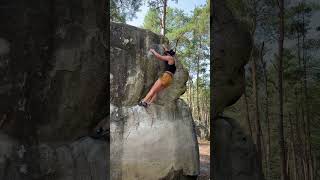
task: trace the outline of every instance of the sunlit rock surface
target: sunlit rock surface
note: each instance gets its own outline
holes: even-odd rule
[[[177,61],[177,68],[172,85],[160,93],[155,103],[147,108],[137,106],[137,104],[146,94],[153,84],[163,72],[164,63],[147,54],[148,50],[152,48],[161,53],[161,44],[167,42],[159,36],[149,31],[122,24],[111,23],[111,73],[111,94],[110,117],[111,146],[110,150],[111,154],[111,179],[135,180],[146,179],[144,180],[171,179],[195,179],[199,172],[199,155],[194,125],[190,110],[183,100],[179,99],[180,95],[184,93],[186,89],[186,82],[188,78],[188,73],[183,67],[179,61]]]

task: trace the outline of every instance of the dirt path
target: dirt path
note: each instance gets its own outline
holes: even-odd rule
[[[198,176],[198,180],[209,180],[210,178],[210,142],[206,141],[199,141],[199,145],[200,161],[200,175]]]

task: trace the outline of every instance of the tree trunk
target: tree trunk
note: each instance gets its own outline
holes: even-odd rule
[[[199,83],[200,77],[199,79],[200,71],[200,54],[199,52],[197,59],[197,81],[196,85],[197,95],[196,94],[197,100],[197,113],[199,121],[201,121],[200,111],[199,96],[200,92],[199,91]],[[200,36],[199,49],[201,49],[201,38]]]
[[[252,127],[250,119],[249,109],[248,102],[247,98],[248,98],[246,94],[246,90],[243,91],[245,91],[244,94],[244,100],[246,108],[246,114],[248,126],[251,138],[252,137],[253,137]]]
[[[173,51],[177,52],[177,45],[178,47],[179,38],[176,39],[175,48],[174,47],[175,50]]]
[[[190,76],[189,85],[189,107],[192,108],[192,80]]]
[[[304,155],[303,157],[304,147],[302,142],[301,127],[301,121],[299,121],[300,114],[299,113],[299,108],[300,108],[298,96],[298,88],[296,88],[295,91],[295,97],[296,103],[295,101],[296,106],[295,115],[295,129],[297,137],[296,142],[296,147],[297,145],[296,151],[297,149],[297,154],[299,154],[300,155],[296,157],[300,160],[298,161],[299,163],[298,174],[299,178],[297,179],[303,179],[304,173],[302,159],[303,161]],[[297,165],[298,167],[298,164]]]
[[[167,8],[166,10],[167,6],[167,0],[163,0],[163,12],[161,20],[162,21],[161,24],[161,35],[165,36],[166,30],[166,18]]]
[[[251,56],[252,58],[252,79],[253,91],[255,103],[255,117],[256,133],[257,151],[257,153],[259,164],[258,163],[259,172],[262,172],[262,152],[261,135],[261,127],[260,120],[259,103],[258,98],[259,100],[258,88],[257,90],[258,85],[257,78],[257,69],[256,71],[257,65],[256,58],[255,56]],[[262,173],[261,175],[260,173],[260,177],[263,177]],[[263,45],[262,48],[260,49],[263,49]]]
[[[304,110],[303,103],[300,97],[299,96],[300,102],[301,103],[296,102],[298,103],[301,109],[301,126],[299,126],[302,130],[302,132],[301,133],[299,129],[296,130],[299,131],[300,137],[300,147],[302,151],[301,152],[302,156],[300,157],[301,159],[302,164],[301,169],[302,176],[305,180],[306,176],[305,169],[305,165],[303,160],[307,158],[306,155],[306,147],[305,142],[306,142],[305,136],[306,132],[305,127],[305,115]],[[302,70],[301,59],[301,34],[300,29],[297,29],[297,50],[298,58],[299,72],[299,76],[302,77],[304,76],[301,74]],[[303,91],[303,83],[301,79],[299,79],[300,85],[300,93],[304,92]],[[300,14],[298,14],[298,18],[300,19]],[[304,143],[302,140],[302,139],[303,138],[305,139]],[[298,101],[298,97],[296,93],[296,97]],[[303,136],[302,138],[302,134]]]
[[[266,160],[267,165],[266,170],[266,175],[265,175],[268,180],[269,176],[269,175],[271,171],[270,161],[271,157],[271,152],[270,154],[271,148],[271,141],[270,134],[271,134],[270,130],[270,126],[269,109],[269,101],[268,84],[268,78],[266,64],[263,59],[263,55],[261,55],[260,58],[263,69],[263,73],[265,86],[265,113],[267,129],[267,143]],[[264,42],[263,43],[264,45]]]
[[[197,104],[196,103],[197,109],[197,117],[199,121],[201,121],[200,112],[199,97],[199,70],[200,72],[199,68],[200,69],[199,65],[200,67],[199,62],[200,60],[198,56],[197,63],[197,73],[196,77],[197,75],[196,79],[197,77],[196,82],[197,80],[196,87],[196,92],[197,90],[196,98],[196,102]]]
[[[291,138],[290,142],[291,141],[292,154],[293,162],[293,180],[297,180],[297,172],[298,170],[296,166],[297,166],[297,160],[295,146],[296,148],[295,142],[296,140],[294,136],[294,131],[293,127],[294,128],[291,117],[291,114],[289,114],[290,131]]]
[[[279,88],[278,86],[279,102],[279,131],[279,140],[280,154],[280,158],[281,176],[282,180],[289,180],[286,164],[286,151],[285,153],[286,148],[284,135],[283,118],[283,53],[284,33],[284,0],[278,0],[279,10],[279,29],[278,50],[278,82]]]
[[[302,51],[303,71],[303,76],[304,80],[303,80],[304,100],[304,104],[306,112],[306,138],[306,146],[307,156],[306,154],[307,159],[308,179],[311,180],[312,180],[312,172],[313,174],[312,165],[313,165],[312,160],[311,140],[310,126],[309,107],[308,97],[307,80],[307,64],[305,56],[305,30],[304,32],[305,26],[305,18],[304,9],[302,15],[303,21],[302,40]],[[303,0],[303,5],[305,5],[305,1]]]

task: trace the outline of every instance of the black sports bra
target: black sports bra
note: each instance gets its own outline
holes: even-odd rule
[[[165,71],[168,71],[172,73],[173,75],[175,73],[176,69],[176,68],[175,64],[171,64],[173,65],[168,64],[168,61],[165,61]]]

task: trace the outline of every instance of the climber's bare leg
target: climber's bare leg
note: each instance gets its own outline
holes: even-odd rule
[[[155,98],[156,100],[157,94],[156,92],[147,103],[150,104],[153,102],[154,102]]]
[[[147,94],[143,99],[144,102],[148,102],[154,95],[157,91],[156,91],[159,87],[163,86],[162,85],[159,79],[154,83],[154,84]]]
[[[158,91],[158,92],[154,94],[152,98],[151,98],[149,102],[146,103],[150,104],[153,103],[155,100],[157,96],[157,93],[163,89],[163,86],[161,86]]]
[[[155,93],[154,94],[147,103],[150,104],[155,101],[156,98],[158,93],[165,88],[165,87],[161,85],[161,86],[156,89],[155,88]]]

